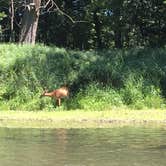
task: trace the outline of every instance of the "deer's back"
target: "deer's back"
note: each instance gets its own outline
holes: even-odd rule
[[[66,88],[59,88],[61,89],[54,90],[54,96],[57,98],[62,98],[68,96],[68,89]]]

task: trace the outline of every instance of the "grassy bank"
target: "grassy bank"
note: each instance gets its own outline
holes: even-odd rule
[[[157,127],[166,126],[166,111],[164,110],[122,110],[100,111],[93,111],[95,112],[89,111],[78,110],[76,111],[64,111],[52,112],[40,111],[36,112],[14,111],[1,111],[0,114],[0,127],[29,128],[98,128],[117,127],[129,125],[142,125],[151,126]]]
[[[52,110],[56,108],[54,101],[49,98],[39,98],[44,88],[51,90],[59,87],[64,84],[68,85],[70,89],[70,95],[69,99],[65,99],[61,108],[56,110],[75,110],[79,109],[87,111],[88,110],[94,111],[99,110],[111,110],[116,108],[127,109],[165,109],[166,107],[165,101],[166,91],[166,48],[160,48],[155,49],[147,48],[134,48],[126,50],[81,51],[74,51],[61,48],[38,45],[33,46],[27,45],[1,44],[0,47],[0,110],[21,110],[25,111],[44,110]]]

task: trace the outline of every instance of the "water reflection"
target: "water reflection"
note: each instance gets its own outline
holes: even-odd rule
[[[50,130],[42,129],[14,129],[0,128],[0,165],[5,166],[94,166],[127,166],[131,165],[138,166],[166,166],[166,159],[165,161],[166,153],[165,151],[166,147],[166,130],[157,128],[153,128],[125,127],[121,128],[115,127],[117,128],[105,129],[69,129],[71,130],[59,129]]]

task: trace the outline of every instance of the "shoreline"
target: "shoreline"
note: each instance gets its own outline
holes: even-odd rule
[[[68,129],[73,128],[107,128],[127,126],[138,126],[161,127],[166,127],[166,110],[120,110],[98,111],[89,111],[79,110],[75,110],[73,111],[35,111],[31,112],[25,111],[0,111],[0,127],[15,128],[51,128],[49,129],[58,128],[64,128]]]

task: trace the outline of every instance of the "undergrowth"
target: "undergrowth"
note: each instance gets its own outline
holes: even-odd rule
[[[107,110],[121,107],[134,109],[157,108],[165,108],[166,84],[166,49],[162,48],[153,49],[149,48],[134,48],[127,50],[114,50],[92,51],[74,51],[61,48],[38,45],[33,46],[27,45],[1,44],[0,47],[0,110],[26,110],[30,111],[39,110],[54,110],[56,106],[55,101],[49,98],[41,98],[39,97],[46,87],[50,91],[66,84],[70,87],[70,94],[69,98],[63,100],[62,106],[56,110],[61,110],[65,109],[69,110],[73,109],[96,110]]]

